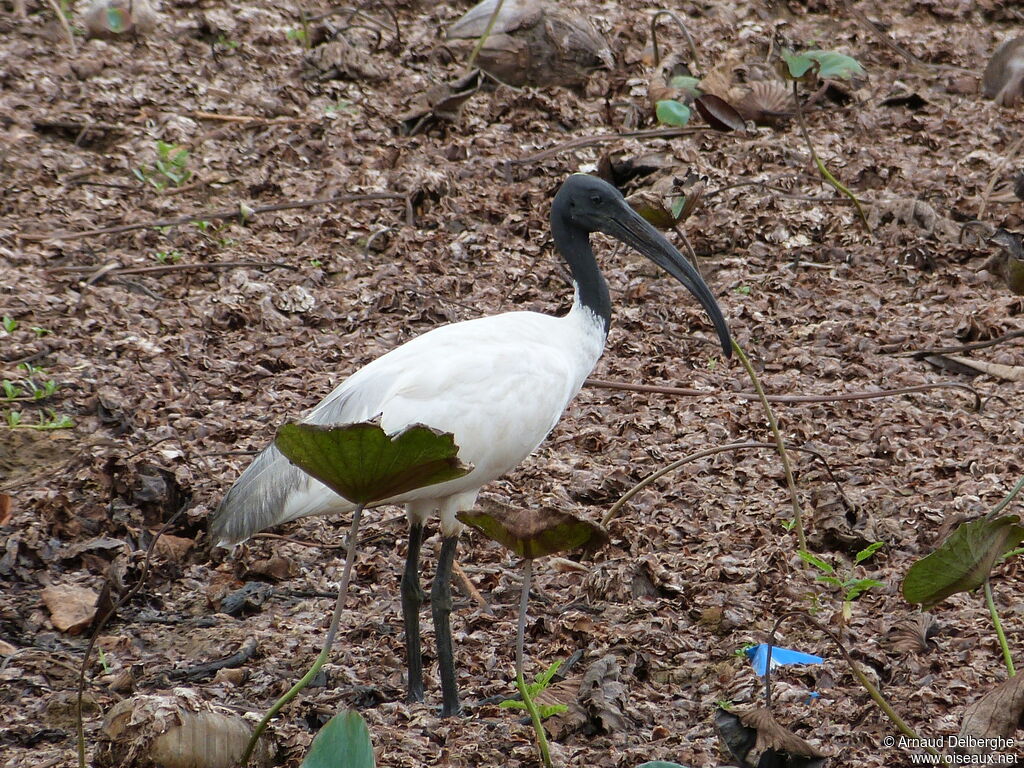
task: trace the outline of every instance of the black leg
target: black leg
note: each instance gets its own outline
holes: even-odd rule
[[[419,617],[419,611],[424,599],[424,594],[420,586],[419,569],[419,558],[423,535],[423,524],[410,524],[407,558],[405,568],[401,582],[401,598],[405,634],[408,677],[408,701],[423,702],[424,694]]]
[[[437,569],[431,592],[431,606],[436,638],[442,693],[442,716],[447,717],[459,714],[460,710],[455,673],[454,658],[450,624],[450,615],[452,608],[450,581],[458,540],[457,536],[443,538]]]

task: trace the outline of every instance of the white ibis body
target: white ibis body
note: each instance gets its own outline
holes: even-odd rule
[[[431,608],[436,632],[444,716],[459,712],[450,629],[450,575],[461,525],[454,515],[473,506],[481,487],[515,467],[546,438],[604,350],[610,319],[609,291],[594,258],[589,239],[591,232],[610,234],[648,257],[689,289],[710,316],[727,357],[732,352],[728,329],[715,299],[697,271],[647,222],[632,210],[617,189],[595,177],[576,173],[565,181],[552,202],[551,224],[555,245],[571,270],[576,294],[570,312],[561,318],[533,312],[510,312],[439,327],[405,343],[352,374],[302,420],[318,424],[345,424],[377,418],[389,434],[418,422],[454,434],[461,459],[475,468],[462,478],[402,494],[385,503],[405,504],[410,526],[408,553],[401,589],[407,653],[409,700],[423,701],[423,691],[418,612],[424,598],[419,584],[419,553],[426,519],[437,511],[443,540],[431,596]],[[349,512],[354,506],[289,463],[272,444],[240,475],[211,519],[212,539],[221,546],[235,545],[258,531],[301,517]]]

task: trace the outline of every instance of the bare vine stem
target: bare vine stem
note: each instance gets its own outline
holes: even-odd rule
[[[773,412],[751,363],[734,338],[731,345],[751,379],[765,411],[771,431],[774,435],[783,466],[787,483],[789,489],[796,527],[798,540],[798,545],[801,550],[808,550],[803,522],[803,516],[795,483],[785,444]]]

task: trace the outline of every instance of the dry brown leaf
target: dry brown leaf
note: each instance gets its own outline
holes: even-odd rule
[[[940,214],[928,203],[922,200],[907,197],[897,198],[891,197],[887,199],[878,199],[868,210],[868,221],[873,229],[890,222],[913,229],[949,242],[958,242],[961,227],[950,219]]]
[[[964,713],[959,736],[980,739],[1009,739],[1012,747],[1017,729],[1024,726],[1024,675],[1018,675],[1008,679],[968,706]],[[964,750],[971,754],[985,754],[989,752],[1006,752],[1006,749],[994,749],[982,747],[975,747]]]
[[[136,766],[160,765],[164,768],[230,768],[236,764],[253,732],[253,725],[236,714],[218,711],[189,689],[178,688],[168,695],[141,695],[118,702],[105,717],[97,743],[95,764],[101,768],[132,768]],[[255,765],[269,765],[277,750],[266,733],[260,740],[252,758]]]
[[[802,738],[794,734],[779,723],[767,708],[758,707],[744,712],[735,712],[743,724],[757,731],[757,739],[754,749],[760,752],[770,749],[785,752],[791,755],[821,758],[826,756]]]
[[[750,83],[740,96],[732,102],[735,107],[746,120],[751,120],[760,125],[773,125],[792,116],[795,110],[792,92],[786,84],[777,80],[765,80]]]
[[[165,533],[156,541],[155,548],[155,552],[159,555],[163,557],[176,562],[180,562],[184,560],[188,553],[195,545],[195,541],[192,539],[170,535]]]
[[[50,613],[51,621],[56,629],[67,634],[79,634],[89,626],[95,616],[98,597],[96,592],[88,588],[69,585],[53,585],[42,590],[41,597]]]
[[[249,568],[246,574],[247,578],[254,576],[262,576],[277,581],[282,581],[298,574],[298,566],[294,560],[280,555],[273,555],[266,559],[254,561]]]
[[[850,504],[831,487],[816,489],[812,492],[813,518],[813,531],[807,536],[816,551],[824,549],[844,552],[854,554],[878,539],[872,517],[861,507]]]
[[[353,45],[341,36],[310,50],[306,56],[307,69],[305,74],[307,78],[319,80],[338,79],[346,79],[355,81],[378,82],[387,78],[389,74],[374,55],[366,50]]]
[[[941,631],[938,623],[930,613],[922,613],[900,621],[892,627],[888,634],[889,641],[894,651],[909,653],[923,653],[934,649],[935,644],[932,638]]]
[[[593,723],[602,733],[611,734],[621,732],[627,727],[628,719],[624,713],[626,694],[626,687],[619,681],[620,667],[616,656],[608,655],[593,663],[584,673],[579,689],[578,703],[586,715],[586,719]]]

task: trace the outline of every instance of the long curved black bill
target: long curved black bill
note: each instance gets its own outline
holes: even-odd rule
[[[731,338],[727,324],[716,299],[693,265],[648,222],[631,208],[625,200],[621,200],[621,204],[616,212],[607,222],[607,228],[602,228],[603,232],[620,240],[644,255],[667,272],[687,288],[705,309],[713,324],[720,340],[725,358],[730,357],[732,352]]]

